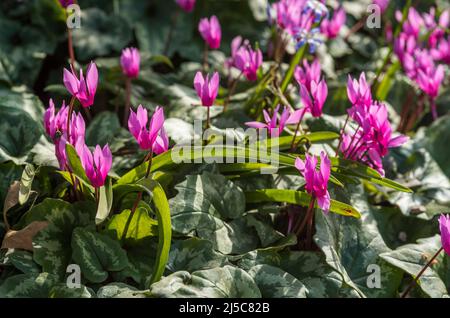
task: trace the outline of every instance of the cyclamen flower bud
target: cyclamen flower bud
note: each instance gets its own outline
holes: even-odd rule
[[[140,68],[140,54],[138,49],[134,48],[127,48],[122,51],[122,54],[120,60],[121,65],[123,73],[128,77],[130,78],[134,78],[138,77],[139,72]]]
[[[188,13],[190,12],[194,9],[196,0],[176,0],[176,2],[184,11]]]
[[[199,23],[198,29],[202,37],[211,49],[217,49],[220,47],[221,37],[221,27],[219,21],[214,14],[210,19],[206,18],[202,18]]]

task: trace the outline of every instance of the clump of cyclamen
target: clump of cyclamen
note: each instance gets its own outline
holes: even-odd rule
[[[211,49],[217,49],[220,47],[221,37],[222,36],[221,31],[221,27],[218,19],[214,14],[210,19],[206,18],[202,18],[199,22],[198,29],[202,37],[207,44]]]
[[[318,45],[322,44],[321,33],[330,39],[336,38],[345,22],[346,18],[345,10],[341,7],[335,10],[333,15],[330,19],[328,9],[321,1],[313,0],[280,0],[269,6],[268,11],[269,23],[274,24],[286,34],[288,38],[292,39],[296,44],[296,49],[308,44],[310,53],[314,53]]]
[[[407,76],[428,96],[433,117],[436,119],[438,115],[436,108],[435,101],[439,93],[440,88],[444,79],[444,70],[442,65],[440,65],[436,62],[450,63],[449,37],[445,38],[445,30],[450,26],[450,10],[443,11],[437,19],[436,15],[435,8],[431,8],[429,12],[421,15],[415,8],[411,7],[407,14],[406,20],[403,24],[402,29],[398,36],[394,40],[394,51],[398,58]],[[396,11],[396,19],[400,22],[402,19],[402,12]],[[426,35],[427,41],[421,39]]]
[[[102,149],[98,144],[92,154],[85,142],[85,123],[81,114],[76,112],[71,116],[69,125],[67,125],[70,111],[64,100],[61,109],[56,113],[54,102],[50,98],[49,107],[44,114],[44,127],[46,132],[55,144],[55,153],[61,170],[71,171],[71,167],[66,154],[66,145],[69,144],[74,147],[79,157],[88,178],[93,186],[97,188],[103,186],[112,165],[112,155],[108,145],[105,145]],[[76,75],[74,70],[69,71],[64,68],[64,73],[63,80],[66,87],[73,99],[77,99],[83,107],[88,107],[93,105],[98,82],[98,72],[95,63],[91,62],[86,71],[86,77],[82,76],[84,71],[80,70],[79,79]]]
[[[408,137],[401,135],[394,137],[391,125],[389,121],[387,109],[383,103],[372,100],[370,88],[366,81],[364,73],[362,73],[359,80],[353,79],[349,76],[347,87],[347,95],[353,106],[348,111],[349,117],[354,120],[357,124],[356,130],[342,133],[340,150],[346,159],[349,159],[362,162],[374,168],[382,175],[384,175],[384,171],[382,163],[382,158],[388,154],[389,148],[397,147],[405,143],[408,139]]]
[[[66,170],[68,166],[67,158],[65,148],[67,142],[74,146],[75,146],[78,140],[84,140],[85,136],[85,123],[81,114],[77,113],[72,116],[69,129],[70,129],[70,135],[67,139],[67,121],[69,108],[66,106],[64,101],[59,111],[55,113],[55,106],[53,100],[50,99],[48,107],[44,114],[44,127],[47,134],[55,144],[55,154],[61,170]]]
[[[237,36],[232,40],[231,49],[231,56],[226,62],[226,67],[234,67],[239,70],[249,81],[253,81],[257,80],[257,72],[262,64],[263,60],[262,53],[260,49],[253,50],[248,40],[242,40],[242,36]]]
[[[121,55],[120,62],[122,69],[123,73],[129,78],[137,78],[139,74],[140,68],[140,54],[138,49],[131,47],[132,48],[127,48],[123,50]]]
[[[319,207],[326,213],[329,211],[331,203],[330,195],[328,191],[328,183],[330,176],[331,166],[331,162],[327,155],[323,152],[320,153],[320,166],[319,170],[316,169],[317,163],[317,157],[306,154],[304,161],[297,157],[295,161],[295,166],[303,176],[306,183],[305,188],[306,192],[310,194],[314,200],[316,200]]]

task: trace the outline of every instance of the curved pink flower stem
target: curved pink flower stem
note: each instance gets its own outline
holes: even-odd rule
[[[301,224],[297,228],[295,231],[296,236],[299,236],[303,230],[314,211],[315,199],[316,198],[312,197],[307,211],[305,216],[303,219]]]
[[[123,126],[126,127],[127,127],[128,119],[130,110],[131,102],[131,90],[132,86],[131,79],[132,78],[126,77],[125,84],[125,106],[123,122]]]
[[[422,269],[414,279],[409,285],[408,287],[405,291],[401,296],[401,298],[405,298],[417,282],[418,280],[425,271],[433,262],[441,252],[443,249],[443,247],[441,247],[435,254]]]

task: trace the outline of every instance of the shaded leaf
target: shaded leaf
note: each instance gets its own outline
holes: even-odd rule
[[[119,271],[125,268],[128,263],[128,259],[126,253],[121,247],[119,243],[107,236],[95,232],[86,228],[77,228],[73,231],[71,244],[72,248],[72,258],[80,267],[84,277],[91,282],[98,283],[103,282],[108,276],[108,272],[113,271]]]

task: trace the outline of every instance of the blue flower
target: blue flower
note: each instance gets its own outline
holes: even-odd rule
[[[307,44],[309,45],[309,51],[312,55],[315,52],[318,45],[322,44],[323,41],[319,38],[320,31],[319,28],[314,28],[309,31],[308,30],[303,28],[298,30],[295,35],[295,40],[297,41],[296,48],[297,50],[304,45]]]

